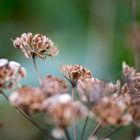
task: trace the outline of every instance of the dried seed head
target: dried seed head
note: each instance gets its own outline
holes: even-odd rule
[[[19,63],[13,61],[9,61],[6,59],[0,59],[0,89],[9,89],[13,88],[14,84],[15,86],[21,78],[25,77],[26,73],[25,69],[22,67],[21,67]]]
[[[82,101],[86,101],[86,102],[88,101],[93,102],[98,100],[102,97],[111,93],[111,94],[113,93],[117,93],[119,91],[120,87],[120,82],[118,82],[114,85],[113,83],[107,83],[107,84],[102,81],[99,80],[93,77],[92,78],[88,78],[84,80],[78,80],[78,82],[77,86],[78,92],[80,96]]]
[[[133,67],[130,67],[124,63],[123,66],[123,72],[126,82],[123,86],[121,92],[121,93],[124,97],[126,101],[126,105],[128,109],[128,112],[132,115],[133,121],[136,125],[140,126],[140,112],[139,108],[140,100],[140,73],[136,71]]]
[[[35,88],[25,86],[23,87],[22,87],[13,92],[10,96],[10,102],[11,102],[13,106],[17,106],[23,109],[26,113],[33,112],[37,112],[41,111],[41,109],[42,101],[43,101],[45,97],[40,90],[41,89]]]
[[[44,59],[45,59],[47,55],[52,57],[57,55],[59,52],[58,48],[54,46],[54,44],[50,39],[43,35],[39,34],[32,35],[32,33],[23,33],[21,36],[16,38],[13,42],[14,47],[20,49],[21,49],[24,54],[26,58],[32,58],[36,56],[41,58]]]
[[[103,93],[104,85],[105,84],[101,81],[99,81],[99,80],[92,77],[92,78],[85,79],[84,81],[82,80],[78,80],[78,82],[77,86],[78,92],[80,96],[82,101],[86,101],[86,102],[88,101],[93,102],[99,100]]]
[[[87,111],[87,110],[81,103],[77,102],[73,102],[71,96],[68,94],[63,94],[61,95],[57,95],[49,98],[45,100],[44,99],[43,106],[42,104],[43,109],[48,116],[49,114],[50,119],[49,122],[51,122],[56,125],[62,128],[65,128],[69,126],[70,125],[80,117],[84,118],[86,117],[88,112]]]
[[[77,82],[78,79],[79,81],[79,79],[83,80],[87,78],[91,78],[92,76],[91,72],[84,67],[80,65],[74,64],[76,65],[65,65],[61,66],[61,70],[64,75],[71,83],[73,87],[75,87]]]
[[[126,108],[125,104],[124,104],[123,100],[122,100],[118,97],[113,95],[113,96],[108,97],[104,97],[98,101],[96,105],[94,106],[93,106],[92,110],[96,117],[101,121],[102,121],[103,126],[104,125],[113,125],[117,126],[129,124],[132,119],[131,115],[130,114],[125,112]]]
[[[45,94],[45,96],[49,97],[57,94],[63,94],[68,92],[68,88],[66,82],[63,80],[53,76],[49,75],[48,75],[46,76],[45,76],[43,81],[42,82],[40,87],[41,91]]]

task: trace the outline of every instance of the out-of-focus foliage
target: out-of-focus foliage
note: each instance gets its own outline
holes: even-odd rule
[[[44,61],[38,59],[37,63],[42,77],[46,74],[53,74],[58,76],[62,76],[59,70],[60,64],[69,64],[78,63],[84,65],[90,69],[95,77],[109,81],[115,80],[121,78],[121,65],[123,60],[132,66],[134,63],[134,59],[130,43],[128,38],[131,31],[131,6],[129,1],[125,0],[124,1],[120,0],[71,0],[22,0],[0,0],[0,58],[7,58],[19,62],[27,69],[28,75],[23,82],[23,84],[33,85],[37,85],[38,83],[32,63],[32,61],[24,58],[23,54],[12,46],[12,41],[9,39],[14,39],[22,33],[25,32],[41,33],[47,35],[55,42],[57,47],[60,49],[60,54],[53,59],[48,58]],[[0,140],[26,140],[34,139],[35,140],[45,139],[45,137],[40,134],[40,132],[29,123],[7,103],[4,98],[1,97],[0,110],[0,122],[4,123],[3,127],[0,130]],[[124,128],[112,136],[112,140],[130,139],[131,126]],[[137,21],[140,22],[140,1],[137,1]],[[95,124],[91,120],[88,127],[87,136]],[[39,120],[43,127],[48,127],[43,122],[43,120]],[[81,125],[77,127],[81,130]],[[41,116],[37,116],[38,120]]]

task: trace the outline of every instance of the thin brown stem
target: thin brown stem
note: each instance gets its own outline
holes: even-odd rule
[[[76,124],[74,122],[73,126],[73,130],[74,132],[73,131],[74,135],[74,140],[76,140]],[[72,98],[74,102],[74,88],[72,88]]]
[[[40,76],[36,63],[35,57],[32,57],[33,63],[37,77],[40,84],[41,84],[41,80]]]
[[[17,110],[20,112],[22,116],[23,116],[35,126],[45,135],[51,139],[51,140],[55,140],[52,136],[46,133],[45,130],[42,129],[30,116],[23,111],[20,107],[16,106],[14,106],[16,109]],[[0,91],[0,95],[1,93],[5,98],[5,99],[9,101],[9,98],[4,92]]]
[[[81,140],[83,140],[85,131],[89,117],[88,115],[85,120],[84,126],[83,127],[81,136]]]
[[[102,125],[102,124],[101,120],[100,122],[98,122],[96,126],[93,130],[90,136],[88,137],[90,138],[96,134],[100,129]]]

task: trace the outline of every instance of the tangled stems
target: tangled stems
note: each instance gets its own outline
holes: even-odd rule
[[[35,126],[45,135],[52,140],[55,140],[52,136],[46,133],[35,121],[27,114],[20,108],[17,106],[15,106],[16,110],[18,110],[21,114],[23,116]],[[2,91],[0,91],[0,95],[1,93],[5,98],[5,99],[9,101],[9,97]]]
[[[39,83],[40,84],[41,84],[41,80],[38,69],[36,63],[36,61],[35,56],[32,57],[33,63],[35,70]]]

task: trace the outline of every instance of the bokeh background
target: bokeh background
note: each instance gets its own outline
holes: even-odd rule
[[[31,60],[26,59],[21,52],[21,51],[14,48],[10,39],[14,39],[22,33],[25,32],[40,33],[49,36],[60,50],[60,52],[58,56],[54,58],[49,58],[45,61],[38,59],[37,63],[42,78],[46,74],[52,74],[61,77],[63,77],[59,69],[60,64],[80,64],[85,66],[90,69],[95,77],[108,81],[115,81],[122,78],[121,69],[122,61],[126,61],[130,65],[134,65],[134,57],[131,44],[131,38],[130,36],[132,20],[131,15],[131,4],[129,0],[57,0],[0,0],[0,57],[19,62],[26,68],[28,75],[22,82],[25,85],[37,86],[38,82],[35,73]],[[0,140],[48,140],[33,126],[27,121],[16,111],[9,104],[3,97],[0,97]],[[127,126],[114,134],[111,138],[114,140],[123,140],[125,139],[130,140],[132,126]],[[35,115],[35,117],[42,127],[51,128],[44,121],[41,116]],[[92,129],[96,124],[92,121],[89,122],[85,137],[91,133]],[[137,0],[137,22],[140,22],[140,1]],[[98,134],[103,135],[108,132],[108,130],[104,130]],[[79,134],[83,123],[81,123],[78,127]]]

